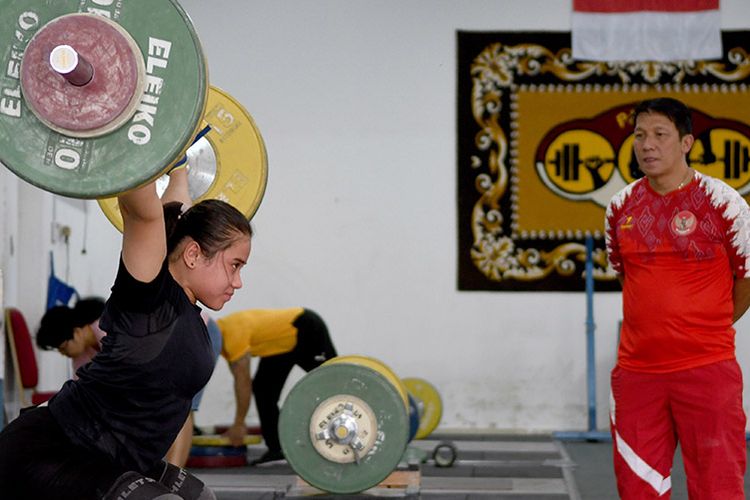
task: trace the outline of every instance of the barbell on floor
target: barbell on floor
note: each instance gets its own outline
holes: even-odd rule
[[[357,493],[375,486],[384,480],[401,462],[411,438],[418,432],[413,415],[418,405],[415,398],[409,394],[405,384],[383,363],[373,358],[362,356],[341,356],[330,360],[307,374],[290,391],[282,407],[279,422],[279,432],[282,449],[290,465],[301,478],[311,485],[324,491],[345,494]]]

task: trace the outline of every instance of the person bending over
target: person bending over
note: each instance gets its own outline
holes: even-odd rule
[[[234,313],[217,319],[223,341],[222,356],[228,361],[234,381],[236,408],[234,422],[224,434],[235,447],[241,444],[247,430],[245,423],[251,398],[251,391],[255,396],[255,401],[259,416],[262,436],[268,449],[261,457],[250,464],[255,465],[284,459],[278,435],[279,399],[286,380],[295,364],[308,372],[337,355],[325,323],[319,315],[308,309],[298,307],[286,309],[250,309]],[[253,355],[261,358],[253,381],[250,374],[250,359]]]

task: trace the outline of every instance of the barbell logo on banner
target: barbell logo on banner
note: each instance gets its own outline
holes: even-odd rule
[[[615,193],[640,176],[637,163],[633,153],[632,116],[633,104],[611,108],[591,118],[571,120],[556,126],[543,137],[538,146],[535,157],[536,170],[540,180],[547,188],[558,196],[573,201],[590,201],[604,208]],[[708,175],[722,179],[744,196],[750,194],[750,127],[740,121],[711,116],[697,109],[693,109],[693,134],[696,140],[688,156],[688,163],[694,168]]]

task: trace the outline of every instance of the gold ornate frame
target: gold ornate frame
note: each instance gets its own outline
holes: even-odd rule
[[[567,33],[480,33],[458,32],[459,59],[458,64],[459,271],[458,284],[462,290],[582,290],[585,255],[584,237],[591,236],[595,239],[593,275],[599,289],[618,290],[613,271],[607,261],[603,238],[603,214],[601,228],[593,229],[531,232],[522,230],[518,224],[517,202],[521,188],[517,184],[519,169],[530,166],[520,164],[517,96],[519,92],[540,89],[587,93],[596,91],[681,93],[695,88],[719,92],[747,92],[744,82],[750,77],[750,57],[741,43],[743,37],[739,32],[724,34],[724,47],[730,47],[722,61],[686,61],[670,63],[644,62],[620,62],[604,63],[573,60]]]

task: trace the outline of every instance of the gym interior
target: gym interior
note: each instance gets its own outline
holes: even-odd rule
[[[457,137],[459,33],[570,33],[573,1],[527,0],[373,0],[213,0],[179,0],[204,58],[206,85],[247,112],[255,146],[240,145],[239,159],[253,157],[264,166],[253,193],[236,196],[248,198],[254,234],[249,262],[242,272],[243,286],[215,317],[250,308],[310,307],[324,316],[339,354],[378,360],[377,373],[391,373],[395,394],[402,379],[424,379],[436,392],[421,403],[435,405],[440,416],[427,435],[404,441],[388,471],[357,472],[351,488],[338,491],[325,466],[297,470],[291,462],[248,467],[264,448],[257,434],[240,452],[215,452],[226,459],[201,465],[201,449],[189,470],[211,487],[219,499],[330,497],[349,498],[389,497],[451,499],[617,499],[609,429],[609,375],[615,365],[622,312],[622,295],[615,285],[581,285],[573,290],[463,288],[458,263],[471,251],[459,244],[460,225],[457,169],[480,168],[457,154],[461,141],[480,144],[480,137]],[[108,297],[117,269],[122,234],[111,219],[113,210],[89,195],[78,197],[47,191],[2,167],[0,171],[0,269],[2,306],[22,311],[32,337],[47,306],[51,278],[75,288],[78,295]],[[16,417],[31,393],[56,391],[72,374],[69,360],[54,351],[33,350],[39,377],[34,387],[20,387],[7,337],[0,358],[4,384],[2,426]],[[229,364],[219,358],[194,418],[197,432],[212,436],[231,420],[235,406]],[[750,4],[742,0],[721,0],[721,30],[750,30]],[[750,319],[746,315],[736,323],[736,358],[743,369],[750,367]],[[672,498],[688,498],[678,453],[674,469]],[[284,387],[282,402],[308,374],[296,367]],[[588,232],[597,247],[602,249],[604,208],[598,207],[601,229]],[[580,276],[586,256],[583,252],[573,257]],[[191,138],[201,128],[198,121],[184,126]],[[252,405],[247,426],[258,426],[258,414]],[[705,94],[735,92],[717,87],[699,90]],[[120,9],[125,2],[88,2]],[[180,153],[188,146],[187,141],[168,145]],[[400,427],[410,427],[408,403]],[[542,106],[524,113],[546,113]]]

